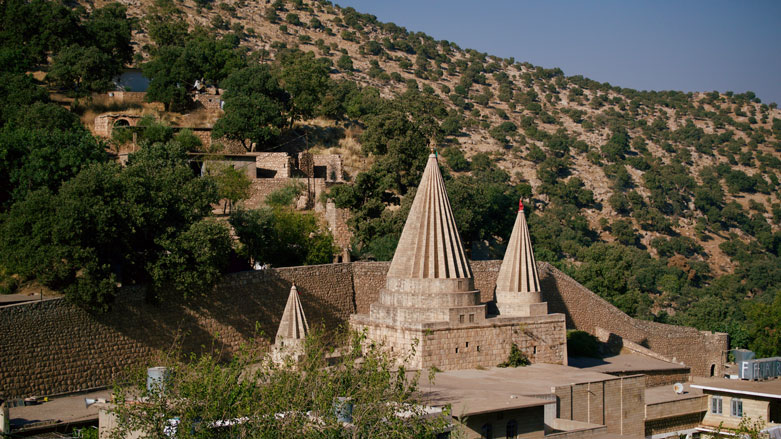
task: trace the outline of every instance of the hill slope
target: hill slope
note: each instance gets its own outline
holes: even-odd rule
[[[392,252],[410,186],[403,176],[390,186],[377,188],[384,156],[420,153],[430,141],[437,144],[449,168],[451,196],[465,205],[457,213],[464,237],[472,243],[473,255],[500,256],[500,242],[510,229],[490,218],[518,195],[531,200],[530,224],[539,257],[561,266],[580,281],[631,314],[663,320],[674,314],[676,322],[732,332],[736,344],[744,343],[751,328],[740,326],[748,298],[771,304],[781,277],[779,260],[781,205],[778,193],[781,164],[781,113],[775,104],[765,105],[752,92],[728,93],[639,92],[577,76],[565,77],[559,69],[545,69],[459,47],[456,43],[435,40],[349,8],[342,9],[325,1],[227,2],[151,0],[123,0],[139,25],[133,34],[137,64],[154,58],[163,31],[183,22],[192,34],[212,34],[237,41],[263,64],[297,48],[331,60],[331,80],[357,83],[363,90],[349,92],[356,111],[348,111],[344,130],[340,121],[320,120],[315,123],[336,129],[338,140],[331,145],[345,154],[356,184],[352,188],[333,191],[338,203],[353,210],[357,254],[385,257]],[[390,102],[385,110],[362,110],[381,102]],[[293,129],[304,129],[316,121],[304,120]],[[414,159],[398,174],[416,169]],[[487,233],[481,221],[497,226]],[[401,150],[391,151],[395,141]]]

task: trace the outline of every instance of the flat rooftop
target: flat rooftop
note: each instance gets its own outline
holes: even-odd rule
[[[587,382],[595,382],[615,379],[614,376],[567,366],[548,364],[535,364],[524,367],[512,368],[493,368],[481,370],[476,369],[441,372],[436,373],[432,384],[426,376],[421,376],[419,387],[425,402],[430,405],[439,405],[452,404],[453,414],[457,416],[470,415],[494,411],[545,405],[555,403],[555,399],[551,398],[554,387]]]
[[[111,396],[111,390],[99,390],[95,391],[75,394],[59,397],[50,398],[48,402],[32,405],[13,407],[9,409],[12,432],[15,433],[27,431],[34,431],[40,429],[49,429],[70,424],[97,421],[99,403],[86,408],[85,398],[91,398],[96,399],[100,398],[107,399]]]
[[[718,378],[706,378],[694,377],[691,387],[705,390],[710,390],[771,398],[776,398],[781,399],[781,378],[777,378],[764,381],[753,381],[736,379]]]
[[[646,388],[645,393],[645,404],[653,404],[697,398],[701,398],[703,394],[702,390],[698,388],[691,388],[690,383],[682,383],[684,388],[683,392],[679,394],[673,390],[673,385],[668,385]]]
[[[681,364],[673,363],[637,354],[624,354],[601,358],[579,357],[569,357],[568,362],[570,366],[602,373],[639,373],[651,371],[659,371],[690,370],[687,366]]]

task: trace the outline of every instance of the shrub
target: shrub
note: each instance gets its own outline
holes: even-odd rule
[[[511,367],[515,368],[521,366],[525,366],[530,364],[529,360],[523,352],[518,348],[516,344],[512,344],[508,360],[496,366],[502,368]]]

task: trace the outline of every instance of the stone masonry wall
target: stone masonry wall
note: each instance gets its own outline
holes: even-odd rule
[[[349,265],[337,264],[246,272],[227,276],[222,284],[211,294],[184,304],[171,299],[161,306],[145,303],[143,290],[125,290],[110,313],[94,316],[62,299],[0,307],[0,395],[7,397],[24,397],[34,395],[49,395],[110,385],[115,377],[129,366],[146,361],[179,343],[184,352],[200,352],[205,349],[228,355],[255,336],[258,330],[265,339],[274,337],[292,282],[296,282],[311,327],[321,325],[331,330],[344,321],[356,310],[352,298],[352,278]]]
[[[0,307],[0,395],[8,397],[55,394],[108,385],[115,376],[128,366],[148,359],[173,345],[179,333],[184,351],[198,351],[204,346],[228,353],[255,335],[258,327],[266,338],[275,334],[292,280],[297,282],[310,325],[324,324],[329,329],[345,323],[352,312],[366,313],[384,285],[389,262],[359,262],[354,263],[254,271],[229,275],[213,294],[187,303],[169,301],[163,306],[147,304],[141,291],[129,290],[108,314],[93,316],[61,299]],[[692,368],[692,375],[707,376],[711,364],[716,364],[716,374],[721,372],[722,356],[727,348],[726,335],[701,333],[695,329],[659,324],[632,319],[550,265],[539,263],[544,297],[551,313],[565,313],[568,327],[593,332],[595,327],[602,327],[621,337],[682,361]],[[472,263],[476,287],[481,289],[483,301],[492,297],[499,261],[476,261]]]
[[[546,263],[538,263],[544,300],[548,302],[549,313],[564,313],[567,317],[567,326],[595,334],[597,328],[603,328],[621,338],[638,344],[690,367],[693,376],[710,376],[711,365],[717,377],[722,374],[728,348],[727,334],[700,331],[694,328],[656,323],[632,318],[615,307],[568,276]]]

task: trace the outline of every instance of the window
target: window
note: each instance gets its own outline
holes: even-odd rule
[[[469,314],[469,322],[472,323],[475,321],[475,315],[473,314]]]
[[[741,417],[743,416],[743,412],[742,399],[732,398],[731,403],[731,415],[735,417]]]
[[[506,438],[509,439],[517,439],[518,432],[517,423],[515,420],[511,420],[507,422],[506,429]]]
[[[722,397],[720,396],[711,396],[711,413],[716,414],[722,414]]]
[[[481,431],[481,439],[493,439],[492,424],[488,423],[487,423],[482,426]]]
[[[459,315],[459,323],[464,323],[464,318],[465,316],[463,315]]]

